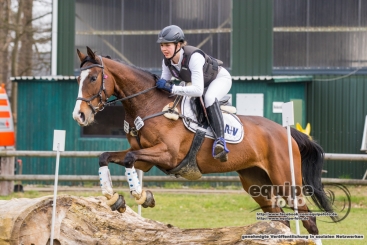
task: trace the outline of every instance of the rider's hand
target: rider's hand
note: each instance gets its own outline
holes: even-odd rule
[[[168,92],[172,93],[172,91],[173,83],[171,81],[167,81],[164,79],[159,79],[156,83],[157,88],[168,91]]]

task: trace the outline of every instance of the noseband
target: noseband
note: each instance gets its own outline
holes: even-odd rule
[[[93,114],[95,114],[99,111],[102,111],[105,107],[107,103],[108,99],[105,86],[105,81],[104,68],[103,61],[101,56],[98,56],[101,62],[101,64],[93,64],[89,66],[82,68],[80,68],[81,71],[89,69],[94,67],[98,67],[102,69],[102,81],[101,86],[98,93],[88,99],[86,99],[82,97],[77,97],[76,100],[80,100],[84,101],[88,104],[91,109]],[[97,107],[94,107],[91,103],[91,101],[99,96],[100,99],[98,104]],[[105,101],[103,101],[102,92],[105,94]],[[84,63],[91,60],[85,60],[81,65],[82,67]]]

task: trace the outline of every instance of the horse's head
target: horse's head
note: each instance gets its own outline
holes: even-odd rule
[[[87,55],[85,55],[77,49],[77,53],[81,62],[80,67],[81,71],[80,75],[77,80],[79,85],[78,95],[73,114],[73,118],[77,121],[79,125],[84,126],[91,124],[94,120],[94,116],[97,112],[103,110],[104,104],[112,93],[113,89],[113,83],[107,83],[107,76],[105,73],[103,61],[101,56],[96,56],[92,50],[87,46]]]

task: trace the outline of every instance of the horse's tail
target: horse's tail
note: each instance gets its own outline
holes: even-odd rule
[[[291,135],[298,145],[301,155],[302,165],[302,169],[303,185],[308,185],[312,186],[314,193],[311,197],[314,202],[319,209],[325,212],[333,213],[333,209],[330,201],[325,192],[321,181],[321,177],[324,159],[324,152],[321,146],[311,139],[305,134],[291,127]],[[336,221],[338,217],[330,216],[332,220]]]

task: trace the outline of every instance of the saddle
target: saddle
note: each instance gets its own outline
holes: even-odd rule
[[[197,121],[198,122],[202,124],[205,128],[207,128],[208,124],[207,120],[205,116],[205,111],[204,113],[205,108],[203,104],[201,102],[200,97],[192,97],[191,99],[190,97],[190,102],[191,108],[196,117]],[[236,114],[236,108],[232,106],[230,102],[229,103],[230,97],[231,96],[227,95],[219,101],[219,105],[223,112],[224,111],[225,111],[229,113]]]
[[[174,112],[168,112],[163,115],[172,120],[176,120],[180,117],[182,118],[183,122],[187,129],[195,133],[199,129],[205,132],[205,137],[214,139],[214,136],[205,116],[204,106],[201,102],[199,97],[195,97],[183,96],[181,103],[181,113],[180,115],[177,108],[172,108],[174,103],[170,103],[164,107],[163,111],[174,110]],[[226,96],[220,100],[220,105],[222,112],[224,123],[224,134],[226,142],[229,143],[236,144],[241,142],[243,138],[244,134],[243,126],[241,121],[234,113],[236,112],[236,108],[230,105],[229,101],[230,97]]]

